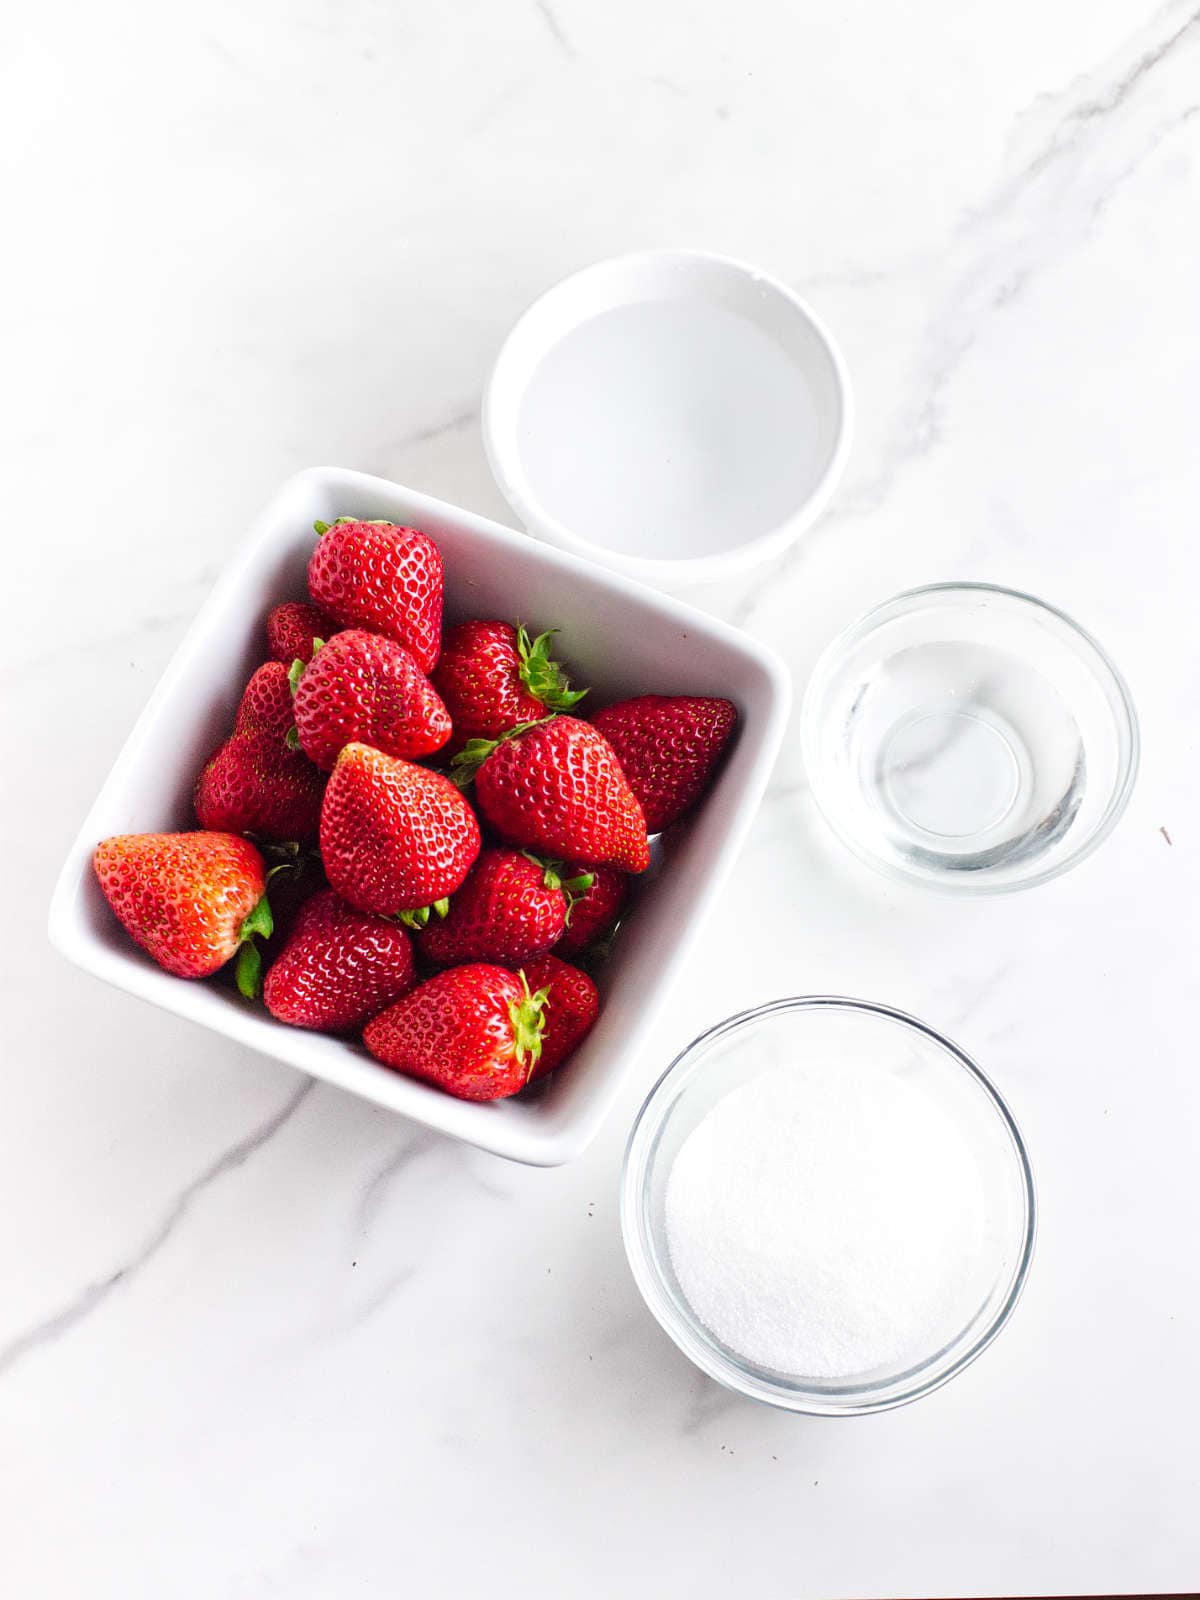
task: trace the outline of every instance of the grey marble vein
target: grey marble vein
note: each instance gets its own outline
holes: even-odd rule
[[[180,628],[193,617],[200,602],[196,595],[207,593],[219,575],[220,566],[208,565],[187,579],[184,596],[177,605],[147,614],[141,614],[118,628],[98,636],[77,638],[69,635],[55,642],[51,648],[23,656],[23,664],[28,668],[42,669],[62,660],[77,658],[80,654],[111,650],[115,651],[130,641],[139,640]]]
[[[534,0],[535,8],[543,19],[546,28],[565,58],[573,61],[577,59],[577,52],[564,30],[548,0]]]
[[[1086,235],[1114,189],[1128,181],[1168,133],[1192,118],[1191,105],[1173,116],[1116,175],[1102,176],[1095,193],[1075,206],[1063,207],[1061,191],[1047,187],[1050,177],[1084,156],[1111,127],[1111,120],[1182,47],[1200,44],[1200,9],[1193,9],[1176,24],[1177,4],[1158,13],[1150,28],[1169,27],[1165,36],[1149,44],[1098,87],[1090,88],[1058,119],[1035,153],[959,223],[948,245],[965,247],[969,255],[944,294],[938,295],[928,319],[912,385],[916,399],[901,412],[875,472],[841,493],[837,506],[823,518],[822,527],[871,514],[881,507],[904,471],[927,455],[943,440],[943,401],[948,387],[995,315],[1019,300],[1036,276]],[[803,541],[753,585],[730,618],[744,627],[767,596],[784,583],[804,551]]]
[[[356,1304],[338,1324],[331,1334],[322,1337],[345,1338],[365,1326],[416,1276],[417,1268],[407,1262],[386,1275],[369,1294]]]
[[[473,406],[462,409],[443,421],[415,431],[403,437],[395,448],[402,451],[432,442],[448,434],[460,431],[475,421],[477,414],[476,408]]]
[[[1153,155],[1182,129],[1200,116],[1200,101],[1190,105],[1164,122],[1134,159],[1125,165],[1093,203],[1090,220],[1094,224],[1108,209],[1115,198]]]
[[[315,1080],[308,1079],[292,1092],[282,1107],[231,1146],[224,1150],[179,1193],[152,1232],[133,1255],[107,1276],[89,1283],[68,1303],[0,1348],[0,1377],[35,1350],[49,1346],[82,1322],[110,1296],[119,1285],[127,1282],[161,1250],[183,1222],[198,1195],[221,1178],[238,1169],[269,1142],[290,1119],[315,1087]]]
[[[377,1216],[395,1176],[429,1151],[445,1145],[445,1140],[436,1132],[426,1130],[416,1132],[393,1150],[365,1184],[357,1206],[355,1221],[356,1229],[359,1233],[367,1232]]]
[[[1035,156],[1013,178],[1010,190],[1020,188],[1077,144],[1088,124],[1108,116],[1127,102],[1148,76],[1172,54],[1181,43],[1200,27],[1200,8],[1187,13],[1180,24],[1142,52],[1126,70],[1100,87],[1094,94],[1074,105],[1057,125],[1051,138]],[[1173,0],[1156,14],[1152,26],[1174,16],[1182,7]]]
[[[652,85],[658,87],[679,98],[690,98],[691,90],[686,86],[663,74],[652,74],[645,80]]]

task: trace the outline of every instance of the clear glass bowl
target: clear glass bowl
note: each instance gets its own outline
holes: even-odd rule
[[[874,609],[831,643],[814,669],[801,714],[802,746],[816,804],[832,829],[860,858],[886,873],[950,891],[997,892],[1030,886],[1063,873],[1095,849],[1114,827],[1130,796],[1138,761],[1138,725],[1127,687],[1097,642],[1063,613],[1022,593],[980,584],[947,584],[909,591]]]
[[[744,1396],[793,1411],[819,1415],[853,1415],[893,1408],[933,1391],[963,1369],[992,1341],[1012,1312],[1028,1273],[1035,1232],[1035,1198],[1029,1158],[1013,1117],[992,1084],[967,1055],[922,1022],[887,1007],[835,996],[783,999],[726,1020],[699,1037],[671,1065],[646,1100],[634,1126],[626,1153],[622,1189],[622,1228],[632,1273],[651,1311],[682,1352],[712,1378]],[[673,1162],[687,1138],[717,1102],[759,1073],[816,1053],[827,1059],[855,1058],[881,1073],[894,1073],[925,1095],[958,1134],[979,1181],[983,1222],[978,1251],[958,1297],[938,1309],[921,1343],[896,1364],[831,1380],[756,1366],[714,1336],[691,1309],[672,1265],[665,1218],[667,1184]]]

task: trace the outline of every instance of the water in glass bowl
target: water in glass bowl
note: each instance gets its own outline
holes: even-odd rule
[[[805,701],[802,736],[815,798],[830,824],[860,855],[886,870],[953,888],[1012,888],[1063,871],[1105,833],[1125,802],[1136,761],[1136,731],[1125,687],[1093,642],[1062,615],[1027,597],[974,584],[919,590],[881,606],[834,643],[819,662]]]

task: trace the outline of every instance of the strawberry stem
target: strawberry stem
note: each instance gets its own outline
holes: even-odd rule
[[[564,926],[569,927],[574,906],[584,898],[595,882],[595,873],[585,872],[561,883],[561,887],[567,901]]]
[[[514,1048],[518,1064],[524,1065],[527,1057],[529,1062],[526,1072],[527,1083],[541,1056],[545,1023],[544,1008],[550,992],[548,986],[531,993],[526,975],[522,969],[518,974],[524,993],[522,999],[510,1002],[508,1011],[513,1030]]]
[[[243,922],[239,932],[240,940],[246,941],[257,935],[265,939],[270,937],[274,929],[274,920],[267,896],[264,894]]]
[[[442,920],[447,916],[450,906],[450,897],[444,897],[429,905],[402,911],[396,914],[398,920],[405,926],[415,931],[427,927],[432,913]]]
[[[532,721],[521,723],[492,740],[477,738],[469,740],[461,751],[452,758],[449,778],[462,790],[470,786],[480,768],[499,746],[553,720],[556,713],[551,712],[548,716]]]
[[[520,659],[519,676],[530,694],[553,711],[567,711],[576,704],[587,694],[587,690],[571,690],[569,679],[561,664],[549,655],[550,641],[558,630],[552,629],[544,632],[531,641],[528,631],[522,623],[517,625],[517,642]]]
[[[563,865],[562,861],[549,859],[530,851],[520,851],[522,856],[542,871],[544,886],[553,891],[562,888],[561,871]]]
[[[262,963],[260,950],[254,942],[256,937],[269,939],[274,930],[274,920],[268,899],[265,893],[241,924],[239,935],[242,942],[238,955],[235,976],[239,992],[248,1000],[256,1000],[261,991]]]
[[[242,945],[239,951],[235,973],[236,984],[239,992],[246,1000],[255,1001],[261,993],[262,975],[262,963],[260,951],[252,941]]]

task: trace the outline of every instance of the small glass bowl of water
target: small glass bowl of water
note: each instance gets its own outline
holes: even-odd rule
[[[829,826],[861,859],[888,874],[950,891],[1002,892],[1050,880],[1083,859],[1110,833],[1128,801],[1138,765],[1138,729],[1130,694],[1115,667],[1095,640],[1061,611],[1018,592],[985,584],[940,584],[904,593],[870,612],[831,643],[817,664],[802,706],[802,744],[814,797]]]

